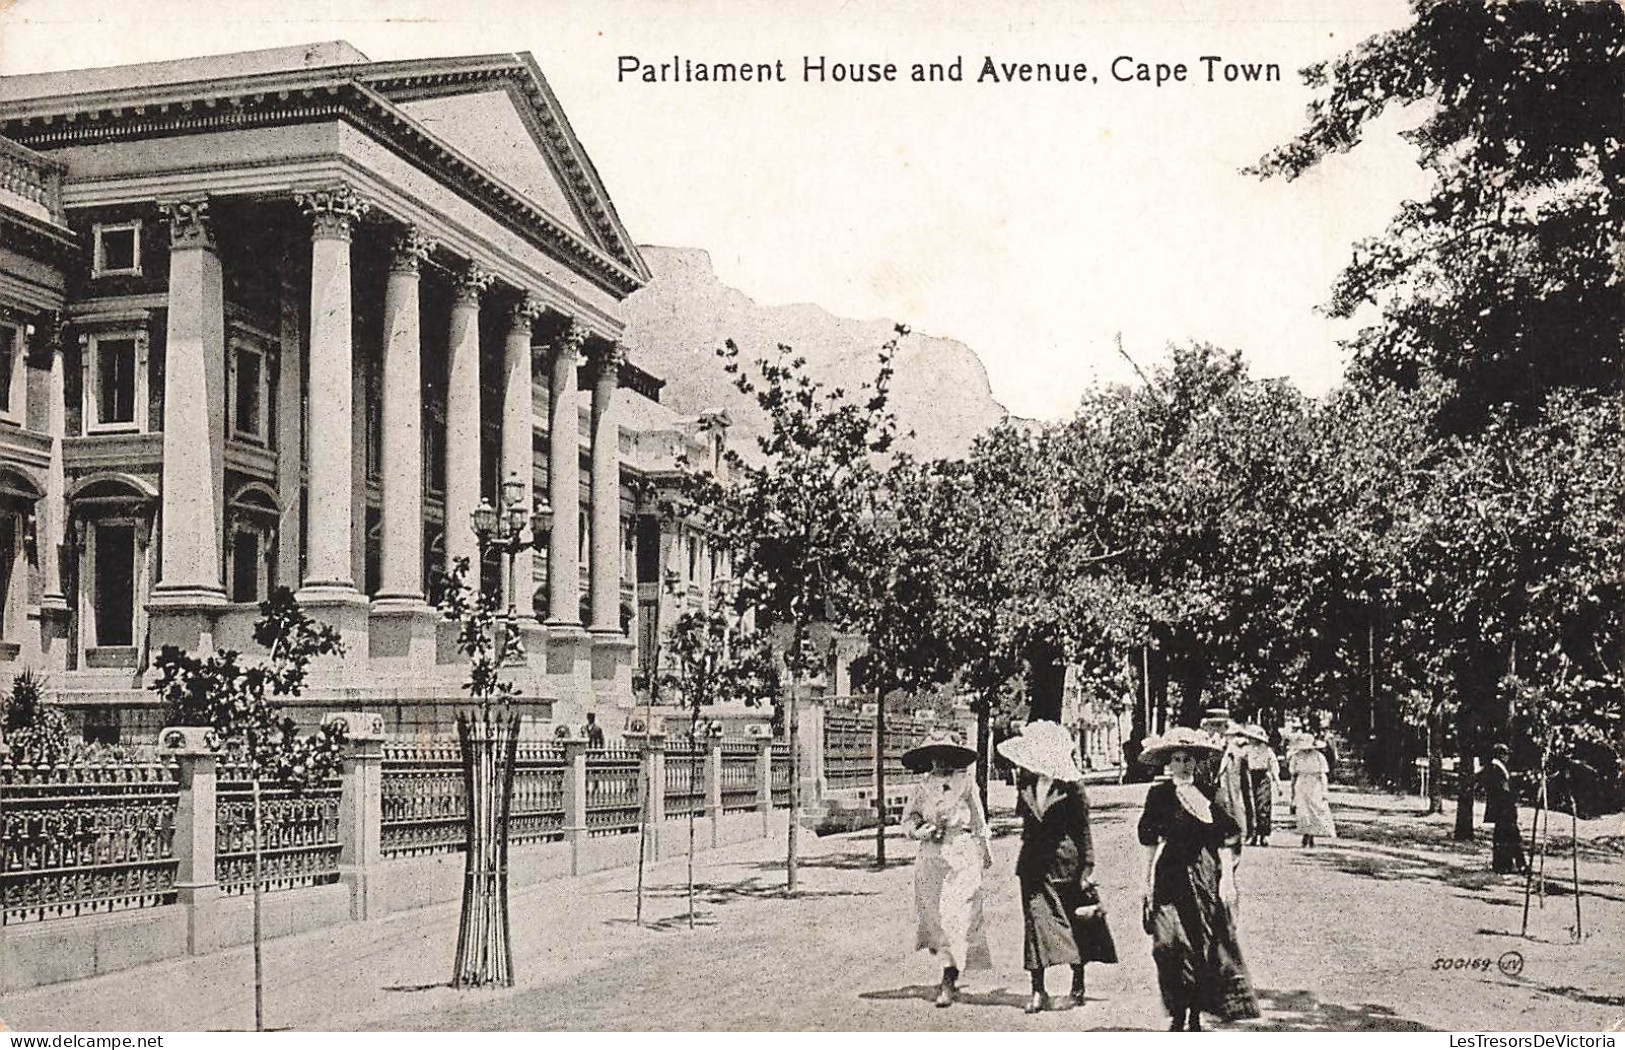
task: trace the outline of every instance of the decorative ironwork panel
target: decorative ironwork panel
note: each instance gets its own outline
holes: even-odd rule
[[[261,888],[267,892],[334,883],[339,879],[340,836],[339,831],[340,781],[335,778],[301,792],[268,785],[261,786]],[[221,764],[217,789],[216,830],[216,877],[223,894],[239,894],[253,890],[253,836],[254,804],[248,767]]]
[[[177,860],[172,850],[179,789],[174,766],[154,761],[64,766],[0,766],[0,922],[10,924],[173,904]]]
[[[586,786],[586,816],[588,835],[603,836],[636,833],[640,827],[643,781],[641,755],[637,750],[624,748],[593,749],[587,753]]]
[[[874,720],[872,716],[832,714],[825,719],[825,776],[831,790],[864,788],[872,786],[874,775]],[[901,756],[925,737],[932,725],[905,716],[891,715],[886,722],[885,763],[887,783],[892,786],[911,783],[918,777],[903,766]]]
[[[704,749],[685,744],[669,744],[665,753],[665,781],[664,810],[666,818],[685,817],[691,812],[703,816],[705,806]]]
[[[565,815],[564,790],[566,768],[563,746],[553,743],[521,742],[517,747],[513,791],[509,815],[509,839],[511,844],[559,841],[563,840]]]
[[[456,742],[434,741],[426,742],[390,742],[385,744],[381,773],[381,852],[385,855],[410,855],[460,851],[466,848],[466,787],[460,754]]]
[[[722,750],[721,792],[724,812],[753,810],[757,807],[758,773],[756,744],[751,743],[724,742]]]

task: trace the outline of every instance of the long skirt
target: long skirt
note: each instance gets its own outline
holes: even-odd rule
[[[968,833],[952,833],[946,843],[922,842],[915,864],[914,884],[917,919],[916,949],[928,950],[940,956],[943,967],[953,966],[961,971],[991,969],[991,958],[983,926],[983,845],[977,837]]]
[[[1040,875],[1024,875],[1019,880],[1023,906],[1024,928],[1024,965],[1029,971],[1055,965],[1071,965],[1090,962],[1116,963],[1118,959],[1114,941],[1103,912],[1091,919],[1080,919],[1075,911],[1086,903],[1086,897],[1077,880],[1052,881]]]
[[[1212,850],[1203,849],[1187,865],[1171,858],[1158,863],[1157,892],[1148,921],[1163,1003],[1172,1017],[1191,1007],[1230,1021],[1261,1016],[1236,935],[1234,916],[1218,895],[1218,859]]]
[[[1253,801],[1254,825],[1252,831],[1256,836],[1268,836],[1272,830],[1273,782],[1267,772],[1256,770],[1249,771]]]
[[[1336,837],[1336,830],[1329,804],[1326,777],[1324,773],[1301,773],[1294,777],[1294,799],[1296,807],[1296,825],[1299,835]]]
[[[1493,824],[1492,857],[1492,866],[1495,873],[1521,873],[1526,869],[1526,863],[1521,834],[1517,821],[1516,810],[1498,818]]]

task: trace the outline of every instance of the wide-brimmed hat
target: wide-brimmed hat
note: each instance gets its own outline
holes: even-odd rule
[[[1012,763],[1028,771],[1057,780],[1078,782],[1083,776],[1074,756],[1075,742],[1070,732],[1058,723],[1051,721],[1034,721],[1024,725],[1019,736],[1001,742],[998,746],[999,753]]]
[[[1226,732],[1231,736],[1241,736],[1258,743],[1268,744],[1269,740],[1268,734],[1259,724],[1245,724],[1233,723]]]
[[[947,729],[938,729],[930,732],[921,743],[903,753],[901,760],[906,769],[916,772],[929,772],[938,759],[957,769],[965,768],[976,763],[977,751],[965,746],[959,734]]]
[[[1143,763],[1150,765],[1163,764],[1172,752],[1178,750],[1219,752],[1223,750],[1222,742],[1205,731],[1187,727],[1174,727],[1162,735],[1146,738],[1140,757]]]
[[[1321,742],[1313,734],[1301,733],[1289,738],[1286,749],[1289,753],[1306,750],[1316,750],[1323,746]]]

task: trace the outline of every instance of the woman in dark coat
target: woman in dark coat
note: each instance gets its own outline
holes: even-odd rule
[[[1169,779],[1151,786],[1138,828],[1140,841],[1147,849],[1144,921],[1152,939],[1163,1002],[1172,1017],[1171,1030],[1199,1030],[1202,1011],[1233,1020],[1260,1016],[1236,936],[1234,854],[1228,847],[1241,833],[1235,821],[1196,787],[1193,774],[1200,757],[1218,749],[1215,740],[1197,730],[1176,727],[1161,738],[1148,742],[1141,759],[1149,763],[1166,762]]]
[[[1518,817],[1517,802],[1507,764],[1509,750],[1505,744],[1495,744],[1492,750],[1492,761],[1484,772],[1486,802],[1484,814],[1486,822],[1493,825],[1492,867],[1494,872],[1525,874],[1527,869]]]
[[[1024,914],[1024,964],[1031,976],[1032,994],[1025,1011],[1036,1014],[1051,1005],[1045,987],[1045,971],[1048,966],[1067,965],[1073,969],[1069,1005],[1082,1006],[1085,1000],[1085,966],[1089,961],[1117,963],[1115,946],[1093,881],[1094,857],[1087,802],[1073,755],[1071,735],[1056,722],[1030,722],[1021,736],[1004,744],[1002,751],[1019,769],[1017,811],[1023,821],[1022,842],[1016,866]]]

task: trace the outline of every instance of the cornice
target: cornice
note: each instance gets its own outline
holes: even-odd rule
[[[327,76],[291,84],[281,75],[274,91],[260,78],[166,86],[134,98],[127,92],[103,93],[0,105],[0,133],[35,151],[182,135],[292,125],[344,119],[462,191],[497,218],[552,255],[568,261],[592,282],[621,298],[640,287],[646,277],[622,238],[605,238],[618,258],[603,252],[431,132],[367,84]],[[215,93],[201,99],[196,95],[204,87]]]
[[[80,253],[80,246],[70,231],[0,205],[0,233],[4,233],[3,243],[10,248],[49,262],[66,262],[77,258]]]

